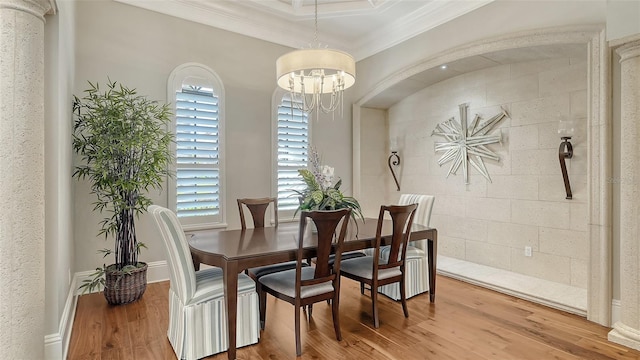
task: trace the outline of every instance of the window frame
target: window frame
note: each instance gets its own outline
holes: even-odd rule
[[[167,84],[167,98],[171,104],[173,113],[171,125],[171,132],[176,134],[176,91],[182,91],[182,87],[185,82],[195,85],[201,84],[212,87],[218,98],[218,150],[219,192],[219,215],[203,216],[181,217],[179,219],[185,231],[191,231],[227,227],[226,216],[226,189],[225,152],[225,91],[222,81],[215,71],[203,64],[190,62],[179,65],[170,73]],[[171,165],[171,172],[175,176],[170,176],[167,181],[167,202],[170,209],[177,212],[177,179],[175,175],[178,167],[175,161]],[[172,153],[176,155],[176,143],[172,141],[171,148]]]

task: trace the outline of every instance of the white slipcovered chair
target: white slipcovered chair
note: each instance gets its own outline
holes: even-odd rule
[[[429,281],[427,249],[427,240],[422,240],[411,242],[407,249],[405,265],[405,280],[406,298],[410,298],[416,295],[429,291]],[[435,197],[430,195],[408,194],[402,194],[399,200],[399,205],[404,205],[417,203],[418,205],[414,219],[414,223],[429,226],[430,219]],[[399,283],[394,283],[379,287],[379,292],[395,300],[400,300],[401,298]],[[388,260],[389,252],[389,247],[386,246],[381,249],[381,259]]]
[[[211,268],[195,271],[187,240],[175,213],[168,209],[153,204],[148,209],[164,241],[170,277],[169,304],[169,326],[167,335],[178,359],[198,359],[228,350],[227,314],[225,309],[223,273],[221,268]],[[237,347],[258,343],[260,329],[258,296],[254,281],[244,274],[239,274],[238,282]]]

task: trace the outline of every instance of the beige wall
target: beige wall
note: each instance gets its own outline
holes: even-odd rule
[[[87,86],[86,80],[105,82],[109,77],[137,90],[151,99],[166,101],[167,81],[169,74],[176,66],[188,62],[198,62],[211,68],[219,75],[225,88],[226,184],[227,221],[230,227],[239,227],[239,219],[235,199],[240,197],[271,195],[271,113],[271,101],[275,86],[275,62],[277,57],[291,49],[274,44],[111,1],[79,1],[76,12],[76,65],[74,94],[80,94]],[[91,204],[94,200],[86,182],[75,182],[75,232],[76,272],[91,270],[105,262],[95,250],[112,247],[112,242],[97,236],[99,222],[102,216],[93,212]],[[336,168],[336,174],[343,179],[345,191],[351,192],[351,115],[347,109],[343,119],[325,116],[313,122],[313,142],[321,152],[325,162]],[[144,216],[137,223],[138,237],[150,248],[142,253],[141,260],[149,262],[164,260],[164,251],[150,221]],[[156,204],[167,205],[166,193],[153,191],[151,195]],[[350,94],[346,93],[345,100],[350,103]]]
[[[368,217],[377,218],[381,204],[389,204],[389,198],[387,194],[395,190],[395,184],[392,185],[393,180],[389,174],[387,159],[389,155],[387,111],[379,109],[361,108],[361,114],[360,139],[361,143],[360,159],[361,169],[360,180],[362,188],[359,200],[363,210],[363,214]],[[369,194],[376,194],[376,196],[369,196]]]
[[[444,255],[586,289],[589,242],[587,238],[586,137],[586,57],[577,59],[564,58],[499,66],[458,76],[431,86],[401,101],[389,110],[389,131],[404,139],[403,157],[402,192],[431,194],[436,196],[431,222],[439,231],[439,253]],[[458,104],[470,102],[469,119],[477,113],[486,119],[500,112],[500,106],[507,108],[512,118],[502,120],[494,134],[502,133],[503,143],[489,146],[501,156],[500,162],[484,161],[493,182],[488,182],[472,167],[469,173],[469,185],[465,185],[461,173],[447,177],[450,163],[438,167],[437,161],[441,154],[434,152],[434,142],[443,140],[430,135],[436,125],[453,116],[459,121]],[[565,200],[564,188],[558,161],[559,138],[557,130],[559,117],[571,117],[577,120],[577,133],[574,137],[574,157],[568,164],[574,200]],[[532,246],[533,257],[524,257],[524,246]]]

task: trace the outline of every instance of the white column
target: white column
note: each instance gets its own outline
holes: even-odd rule
[[[44,273],[44,162],[44,14],[50,11],[53,5],[47,0],[0,0],[0,202],[0,290],[0,345],[3,358],[39,359],[44,358],[44,296],[45,292]]]
[[[615,50],[621,56],[621,137],[620,230],[620,262],[621,312],[620,321],[616,322],[608,336],[611,341],[636,349],[640,349],[640,186],[640,120],[640,37],[636,37]]]

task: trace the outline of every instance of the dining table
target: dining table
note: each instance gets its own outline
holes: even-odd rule
[[[222,268],[224,276],[224,295],[226,306],[228,326],[228,359],[236,359],[237,294],[238,274],[246,269],[285,262],[297,259],[299,228],[299,222],[283,222],[276,226],[250,229],[226,229],[193,232],[188,240],[196,271],[201,263]],[[361,250],[374,247],[376,241],[377,219],[354,220],[349,226],[343,246],[343,252]],[[411,228],[410,241],[427,240],[427,252],[429,271],[429,298],[431,303],[435,302],[436,277],[437,229],[414,223]],[[305,233],[303,247],[303,258],[309,259],[315,257],[317,239],[311,231],[311,226],[306,227],[310,237]],[[391,244],[392,220],[384,220],[382,231],[382,245]]]

